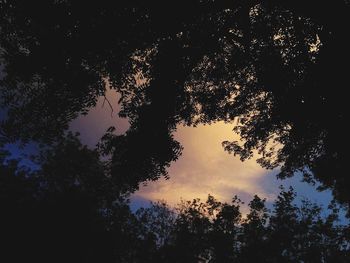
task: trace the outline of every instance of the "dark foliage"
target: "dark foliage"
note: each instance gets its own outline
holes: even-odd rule
[[[138,182],[166,175],[166,167],[181,154],[181,146],[171,137],[178,123],[193,125],[221,120],[237,122],[236,131],[242,138],[242,142],[223,142],[225,149],[241,156],[242,160],[250,158],[256,149],[262,154],[261,165],[268,168],[281,167],[280,177],[288,177],[299,171],[303,173],[307,182],[320,181],[323,187],[333,189],[335,197],[341,202],[348,203],[349,179],[345,172],[346,152],[346,107],[347,63],[349,59],[347,30],[349,23],[349,7],[347,1],[260,1],[254,0],[220,1],[198,0],[161,3],[157,1],[36,1],[0,1],[0,30],[1,62],[5,71],[1,83],[1,102],[6,114],[1,126],[2,140],[39,140],[48,143],[60,136],[72,119],[88,110],[105,91],[106,80],[121,93],[122,110],[120,115],[130,119],[131,127],[127,134],[117,137],[109,136],[109,154],[113,155],[111,169],[117,181],[126,176],[132,186],[137,187]]]
[[[138,262],[301,262],[348,262],[350,258],[349,244],[349,229],[345,222],[339,223],[339,208],[334,202],[327,210],[304,199],[300,206],[295,205],[295,191],[282,189],[274,204],[274,208],[272,212],[266,208],[265,201],[257,196],[249,203],[249,212],[243,216],[240,210],[242,202],[235,196],[230,203],[222,203],[211,196],[204,202],[198,199],[182,202],[174,210],[163,202],[152,203],[150,207],[131,212],[126,197],[116,192],[111,203],[106,186],[112,183],[103,171],[103,166],[96,151],[85,148],[72,136],[70,135],[46,153],[47,158],[41,160],[43,169],[33,172],[21,168],[15,160],[10,161],[4,152],[1,156],[0,201],[1,216],[0,223],[1,261],[6,262]]]
[[[1,215],[0,220],[1,256],[7,262],[80,262],[349,262],[349,237],[347,228],[336,224],[337,206],[333,204],[331,215],[321,217],[321,208],[306,201],[299,208],[294,204],[295,192],[282,190],[276,201],[273,213],[269,213],[260,197],[255,197],[250,204],[250,212],[245,219],[240,212],[240,201],[236,196],[231,204],[221,203],[210,196],[205,204],[198,200],[181,204],[178,213],[174,213],[164,204],[156,204],[150,208],[131,213],[126,198],[141,182],[167,176],[166,168],[181,155],[182,146],[172,138],[177,125],[209,124],[220,120],[237,123],[235,130],[243,140],[223,143],[224,148],[246,160],[257,150],[262,156],[258,161],[265,168],[280,167],[282,179],[301,171],[308,182],[320,181],[323,188],[331,188],[337,200],[348,205],[350,181],[347,175],[346,114],[347,97],[346,90],[350,43],[346,33],[349,25],[349,1],[236,0],[148,1],[94,1],[40,0],[36,1],[0,0],[0,61],[1,65],[0,96],[1,113],[0,134],[0,195]],[[122,109],[119,115],[128,118],[131,125],[126,134],[117,136],[109,129],[96,150],[87,149],[72,135],[64,135],[71,120],[87,112],[106,91],[106,82],[120,93]],[[2,152],[3,144],[19,140],[24,143],[35,141],[45,144],[47,148],[36,160],[41,165],[38,171],[26,170]]]

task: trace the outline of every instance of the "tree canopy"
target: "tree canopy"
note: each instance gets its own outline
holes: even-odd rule
[[[293,189],[282,189],[274,202],[273,210],[268,209],[265,200],[255,196],[249,204],[249,210],[245,216],[240,210],[243,204],[237,196],[233,197],[232,202],[220,202],[211,195],[204,201],[197,199],[180,203],[175,209],[170,207],[164,202],[156,202],[145,208],[141,208],[132,214],[127,199],[119,198],[109,203],[99,191],[101,184],[90,187],[90,181],[110,181],[99,171],[100,163],[96,157],[96,152],[83,147],[74,137],[70,136],[50,150],[50,157],[42,161],[42,169],[32,172],[22,169],[16,161],[6,159],[6,154],[2,152],[0,168],[0,206],[1,210],[0,227],[1,260],[12,262],[34,261],[39,262],[145,262],[224,262],[349,262],[349,226],[339,223],[339,207],[333,203],[327,210],[306,200],[297,206],[295,202],[296,194]]]
[[[0,163],[0,230],[1,260],[8,262],[21,262],[25,261],[42,262],[123,262],[167,262],[171,263],[194,262],[308,262],[348,262],[350,255],[349,244],[350,240],[348,224],[339,221],[339,206],[333,203],[326,209],[307,200],[302,201],[298,206],[295,201],[296,195],[293,189],[282,189],[273,204],[272,211],[267,207],[266,200],[255,196],[248,205],[249,210],[245,215],[240,211],[244,203],[235,195],[231,202],[221,202],[210,195],[205,201],[198,199],[184,201],[174,208],[170,207],[164,202],[156,202],[133,213],[130,208],[128,200],[121,196],[106,198],[105,192],[110,192],[106,186],[110,185],[112,179],[101,168],[98,152],[82,146],[72,134],[50,148],[46,154],[47,158],[40,159],[42,168],[35,171],[23,169],[16,160],[10,160],[5,152],[1,152]]]
[[[127,180],[134,190],[140,181],[166,176],[166,167],[180,156],[182,146],[172,138],[177,124],[194,125],[222,120],[237,123],[235,130],[243,140],[239,142],[224,142],[223,146],[228,151],[239,155],[244,160],[251,157],[256,149],[262,156],[258,163],[267,168],[281,167],[280,177],[292,176],[296,172],[302,172],[307,181],[320,181],[323,187],[332,189],[336,199],[348,205],[350,198],[348,192],[350,181],[346,173],[346,111],[347,100],[346,91],[349,54],[347,32],[350,17],[348,1],[301,1],[217,0],[169,1],[162,3],[158,1],[76,1],[40,0],[35,2],[2,0],[0,4],[0,50],[3,75],[1,82],[1,103],[4,111],[0,134],[2,142],[18,140],[27,141],[34,140],[51,143],[61,136],[72,119],[88,110],[105,91],[107,82],[121,94],[122,109],[119,116],[129,118],[131,126],[125,135],[116,136],[108,132],[99,146],[102,153],[112,156],[108,168],[116,181]]]

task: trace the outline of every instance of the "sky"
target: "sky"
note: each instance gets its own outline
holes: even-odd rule
[[[253,159],[241,162],[239,157],[228,154],[220,144],[225,140],[239,139],[232,131],[233,125],[219,122],[211,125],[199,125],[195,128],[191,127],[178,126],[175,137],[184,147],[183,153],[177,162],[174,162],[168,170],[170,176],[168,180],[162,178],[154,182],[149,182],[140,186],[140,190],[134,193],[131,199],[131,206],[136,209],[141,206],[147,206],[150,201],[164,200],[173,207],[182,200],[191,200],[197,197],[204,201],[209,193],[221,201],[230,201],[234,195],[238,195],[245,203],[249,202],[255,194],[267,199],[268,203],[272,203],[279,191],[280,184],[288,187],[292,185],[298,194],[299,198],[305,197],[313,201],[327,206],[332,197],[329,191],[318,193],[313,186],[300,182],[301,176],[297,175],[290,179],[280,181],[276,179],[277,170],[266,170],[260,167]],[[79,132],[83,143],[94,147],[109,126],[116,126],[117,133],[124,133],[128,127],[127,119],[120,119],[117,115],[119,107],[117,106],[118,96],[115,91],[109,90],[107,96],[112,105],[116,105],[112,112],[107,103],[103,106],[103,97],[99,100],[95,108],[91,109],[88,115],[79,117],[71,123],[70,130]]]
[[[131,197],[131,205],[133,209],[143,206],[148,206],[150,201],[164,200],[173,207],[182,200],[190,200],[196,198],[206,199],[209,193],[221,201],[230,201],[234,195],[238,195],[245,203],[249,202],[255,194],[267,199],[267,203],[272,203],[279,192],[279,186],[283,185],[286,187],[293,186],[300,198],[306,197],[313,201],[326,206],[332,198],[329,191],[318,193],[313,186],[300,182],[301,176],[297,175],[290,179],[281,181],[276,179],[277,170],[272,171],[261,168],[254,159],[241,162],[238,157],[229,154],[223,150],[221,143],[226,140],[239,139],[232,131],[234,125],[221,122],[210,125],[199,125],[195,128],[179,126],[174,138],[179,141],[184,148],[183,153],[177,162],[174,162],[168,170],[170,179],[166,180],[162,178],[154,182],[149,182],[140,186],[140,190]],[[104,98],[100,98],[96,106],[90,110],[86,116],[81,116],[72,122],[70,126],[70,130],[79,132],[82,142],[93,148],[110,126],[115,126],[119,135],[128,129],[128,121],[117,116],[119,109],[117,92],[108,88],[106,96],[113,106],[113,113],[107,102],[103,103]],[[8,145],[9,149],[15,157],[21,152],[16,145]],[[31,144],[26,151],[35,151],[35,147]]]

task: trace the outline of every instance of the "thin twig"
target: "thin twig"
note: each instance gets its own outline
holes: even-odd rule
[[[106,100],[108,104],[111,109],[111,116],[113,119],[113,114],[114,110],[110,102],[106,96],[104,94],[104,100],[102,106],[103,109],[104,105]]]

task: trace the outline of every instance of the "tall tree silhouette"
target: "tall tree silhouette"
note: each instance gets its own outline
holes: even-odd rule
[[[239,240],[244,244],[241,248],[241,252],[239,257],[239,262],[254,262],[258,261],[263,262],[268,262],[268,257],[266,256],[268,247],[268,243],[267,241],[268,237],[267,221],[269,218],[269,212],[265,205],[266,200],[261,199],[255,195],[253,199],[249,204],[249,212],[246,217],[242,223],[242,234]],[[255,253],[251,253],[252,250]]]

